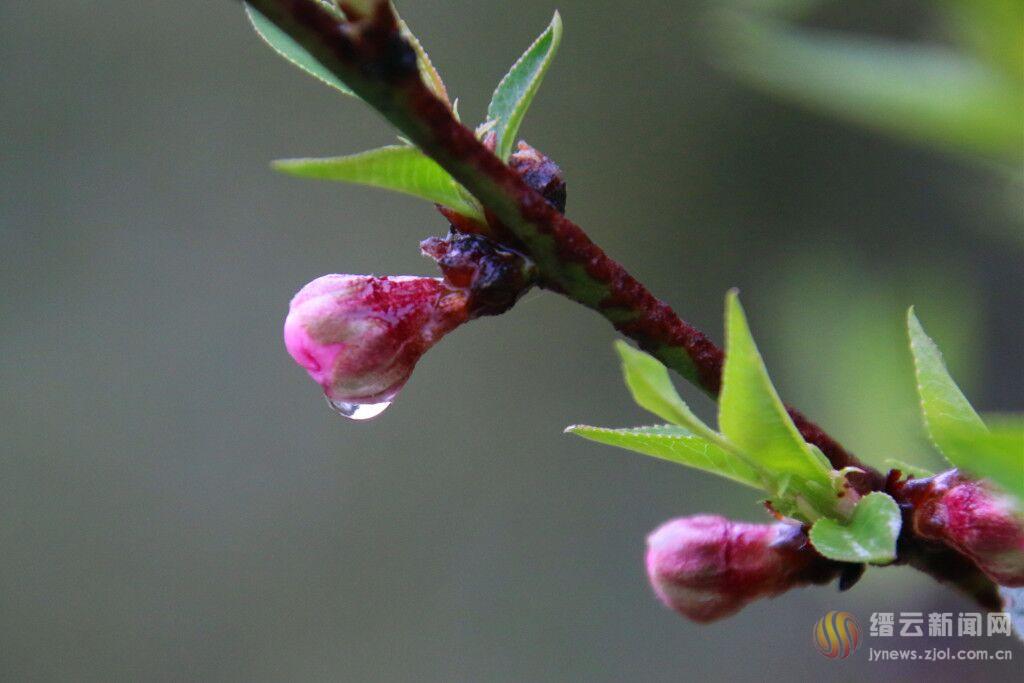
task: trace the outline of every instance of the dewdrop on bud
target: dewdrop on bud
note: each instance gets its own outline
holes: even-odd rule
[[[285,345],[291,355],[322,388],[330,404],[340,415],[359,420],[374,417],[387,408],[409,378],[419,358],[447,333],[468,319],[468,295],[464,290],[453,288],[439,278],[404,276],[381,277],[352,275],[326,275],[307,284],[292,299],[284,328]]]
[[[755,599],[774,596],[798,585],[827,581],[836,575],[838,568],[814,553],[798,525],[789,523],[759,524],[734,522],[720,516],[700,515],[668,521],[649,535],[646,559],[647,571],[652,587],[660,600],[668,607],[697,622],[706,623],[731,615]]]

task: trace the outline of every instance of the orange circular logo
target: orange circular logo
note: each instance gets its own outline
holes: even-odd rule
[[[843,611],[830,611],[815,623],[813,634],[814,643],[821,654],[829,659],[844,659],[856,651],[859,643],[859,628],[855,619],[850,613]]]

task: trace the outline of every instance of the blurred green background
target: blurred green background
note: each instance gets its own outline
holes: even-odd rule
[[[873,664],[864,650],[845,662],[826,661],[811,646],[811,626],[826,610],[850,610],[866,631],[871,611],[965,611],[969,603],[910,569],[875,570],[848,594],[826,587],[793,592],[710,626],[698,627],[660,607],[646,585],[642,562],[645,533],[672,516],[708,511],[763,520],[749,493],[721,479],[561,435],[574,422],[627,426],[648,421],[621,384],[608,323],[556,296],[534,292],[507,315],[467,325],[428,353],[397,403],[380,419],[360,425],[336,417],[284,350],[280,331],[289,298],[302,284],[324,273],[432,273],[415,245],[446,227],[428,205],[378,191],[291,179],[268,169],[274,157],[350,153],[394,140],[389,128],[364,106],[300,74],[259,42],[235,2],[6,2],[0,3],[0,402],[0,678],[6,680],[465,681],[866,679],[1005,680],[1024,653],[1011,639],[901,640],[901,647],[1011,647],[1016,664]],[[870,462],[890,457],[936,466],[918,423],[902,315],[912,302],[974,404],[987,411],[1024,410],[1020,184],[987,166],[841,123],[745,87],[712,64],[704,2],[533,1],[517,2],[399,2],[471,122],[481,118],[494,83],[559,8],[567,25],[561,52],[523,128],[524,136],[559,162],[569,178],[569,215],[686,318],[720,340],[722,294],[737,285],[779,390]],[[949,40],[927,3],[868,1],[825,6],[817,19],[836,27],[912,39]],[[705,417],[714,406],[685,386],[684,394]]]

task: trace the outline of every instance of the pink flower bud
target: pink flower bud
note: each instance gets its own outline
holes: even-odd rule
[[[710,622],[735,613],[754,599],[775,596],[801,583],[829,581],[839,572],[839,565],[830,562],[815,553],[798,525],[786,523],[758,524],[731,521],[720,516],[700,515],[668,521],[649,535],[646,562],[649,579],[656,594],[665,605],[697,622]]]
[[[326,275],[307,284],[292,299],[284,328],[285,345],[292,356],[323,389],[325,394],[335,405],[385,404],[392,400],[408,379],[417,361],[437,341],[468,318],[466,291],[453,288],[440,279],[408,276],[382,277],[350,275]]]
[[[968,557],[995,582],[1003,586],[1016,587],[1024,586],[1024,522],[1011,501],[981,482],[964,479],[955,470],[924,481],[924,487],[916,493],[917,501],[912,520],[915,531],[924,537],[943,541]]]

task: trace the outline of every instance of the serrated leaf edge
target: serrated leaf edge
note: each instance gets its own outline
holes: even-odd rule
[[[902,518],[900,514],[898,505],[893,498],[884,492],[874,491],[863,497],[858,503],[857,508],[867,500],[883,497],[891,501],[890,513],[895,507],[896,515],[889,515],[889,531],[893,540],[893,552],[884,559],[862,559],[858,558],[853,560],[833,557],[823,551],[815,541],[815,536],[821,533],[816,531],[820,522],[827,520],[841,528],[849,527],[853,520],[843,520],[833,517],[823,517],[815,522],[808,533],[809,538],[816,551],[825,557],[839,561],[845,561],[866,562],[877,565],[884,565],[890,563],[896,559],[895,545],[902,528]],[[851,544],[863,550],[865,556],[872,555],[859,543],[850,539]]]
[[[562,30],[562,20],[559,12],[555,11],[551,21],[546,29],[533,41],[513,64],[499,82],[492,94],[492,101],[515,71],[524,61],[531,52],[551,31],[552,35],[552,44],[543,60],[543,66],[531,80],[526,92],[535,92],[546,73],[560,45]],[[506,127],[502,131],[495,153],[505,163],[514,145],[514,140],[509,141],[508,128],[509,121],[518,118],[520,114],[532,101],[532,96],[521,97],[504,123]],[[518,127],[510,136],[514,138],[518,132]],[[488,119],[492,118],[490,112],[491,107],[488,106]]]

